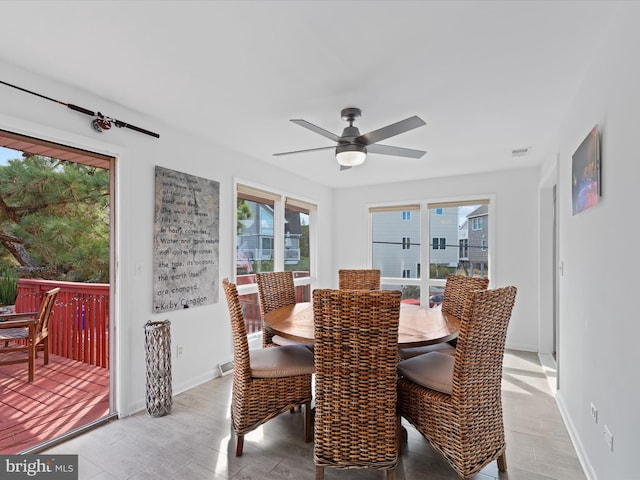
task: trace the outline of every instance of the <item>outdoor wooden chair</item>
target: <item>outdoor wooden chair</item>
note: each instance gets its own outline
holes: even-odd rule
[[[311,419],[312,375],[314,371],[313,355],[309,349],[299,345],[277,346],[249,351],[244,317],[238,295],[236,285],[224,278],[223,285],[229,309],[234,345],[234,359],[231,413],[231,423],[236,436],[236,456],[242,455],[245,434],[253,430],[278,415],[299,405],[304,404],[304,437],[307,442],[311,440]]]
[[[477,290],[487,290],[489,283],[489,279],[484,277],[472,277],[461,275],[455,275],[448,275],[443,294],[442,312],[451,314],[459,319],[461,316],[468,293]],[[451,342],[419,347],[412,347],[399,350],[399,356],[400,360],[404,360],[435,351],[452,355],[455,355],[455,350],[456,340],[452,340]]]
[[[496,459],[499,471],[506,471],[506,449],[501,398],[502,367],[507,329],[516,295],[516,287],[506,287],[500,289],[472,292],[467,297],[461,318],[461,326],[455,356],[434,352],[418,356],[401,362],[398,368],[398,412],[407,420],[442,454],[461,479],[469,479],[492,461]]]
[[[296,304],[296,295],[293,274],[290,270],[286,272],[267,272],[255,274],[258,287],[258,293],[261,313],[263,317],[267,313],[283,306]],[[263,347],[270,347],[276,345],[288,345],[297,343],[276,335],[263,323]]]
[[[35,364],[38,349],[44,351],[44,365],[49,364],[49,350],[48,325],[54,304],[60,288],[55,288],[46,292],[39,308],[38,312],[22,313],[3,315],[0,319],[0,365],[5,365],[21,363],[28,363],[28,381],[30,382],[34,380]],[[20,353],[26,353],[26,357]]]
[[[338,271],[339,281],[339,289],[355,289],[380,290],[380,280],[381,274],[380,270],[370,269],[341,269]]]
[[[316,466],[316,480],[324,479],[324,467],[386,469],[388,480],[395,479],[395,469],[397,464],[399,419],[396,410],[397,350],[399,315],[401,293],[397,291],[334,290],[316,289],[313,293],[315,344],[316,397],[314,447],[314,462]]]

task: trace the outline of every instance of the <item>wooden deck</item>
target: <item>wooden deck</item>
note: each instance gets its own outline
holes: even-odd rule
[[[27,363],[0,366],[0,453],[5,454],[19,453],[44,441],[49,440],[101,418],[109,415],[109,371],[105,368],[97,367],[51,354],[49,364],[45,366],[40,351],[36,364],[34,382],[27,382]]]

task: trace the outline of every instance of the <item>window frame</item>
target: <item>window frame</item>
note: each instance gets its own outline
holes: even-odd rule
[[[497,280],[496,269],[496,227],[498,220],[496,209],[496,194],[476,194],[474,195],[460,195],[453,197],[438,198],[404,201],[365,204],[365,213],[367,217],[368,232],[366,249],[368,253],[368,262],[369,268],[373,268],[373,212],[387,210],[397,210],[401,211],[410,209],[415,210],[416,206],[420,211],[420,264],[430,264],[432,242],[426,242],[421,239],[432,239],[429,224],[429,209],[434,207],[474,205],[479,204],[487,204],[488,210],[488,238],[492,239],[487,248],[487,260],[490,284],[495,284]],[[417,272],[418,278],[386,277],[381,278],[381,285],[412,285],[420,287],[420,301],[422,306],[428,307],[430,291],[435,288],[443,289],[447,279],[433,279],[423,276],[424,270],[420,268]],[[430,273],[429,267],[426,273]]]
[[[240,178],[234,178],[233,183],[232,219],[233,225],[231,229],[233,237],[232,258],[232,277],[237,284],[237,270],[236,266],[238,246],[238,237],[236,225],[237,219],[237,203],[239,190],[255,192],[254,197],[272,201],[274,213],[273,240],[273,271],[285,271],[285,208],[292,205],[307,208],[309,212],[309,253],[310,257],[309,270],[309,275],[305,277],[297,277],[293,280],[296,286],[313,285],[317,264],[317,236],[318,202],[312,199],[286,191]],[[257,292],[257,283],[237,285],[239,295],[245,295]]]

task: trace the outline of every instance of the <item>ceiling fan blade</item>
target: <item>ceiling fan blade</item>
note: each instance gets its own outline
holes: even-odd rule
[[[422,157],[426,152],[426,151],[410,149],[406,148],[377,144],[373,144],[366,147],[368,152],[372,153],[398,156],[403,157],[413,158],[417,159]]]
[[[371,145],[380,141],[425,125],[427,124],[417,116],[413,116],[406,119],[387,126],[361,135],[355,139],[355,141],[364,145]]]
[[[337,147],[333,146],[329,146],[327,147],[321,147],[302,150],[292,151],[286,152],[274,153],[273,156],[280,156],[292,154],[302,153],[315,151],[331,149],[335,149]]]
[[[311,123],[301,119],[291,119],[290,121],[310,130],[327,138],[335,142],[339,141],[340,137]]]

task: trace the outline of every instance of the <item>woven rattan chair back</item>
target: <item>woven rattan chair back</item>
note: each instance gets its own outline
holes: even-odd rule
[[[506,287],[498,289],[472,292],[467,297],[461,318],[461,326],[453,366],[452,395],[435,391],[401,378],[398,382],[398,405],[400,414],[416,427],[445,458],[462,479],[470,478],[491,461],[498,460],[499,470],[506,471],[506,449],[501,398],[502,367],[507,329],[515,301],[516,287]]]
[[[242,455],[244,435],[258,427],[272,418],[299,405],[305,404],[305,440],[309,442],[311,435],[310,428],[311,424],[310,416],[312,374],[304,374],[288,376],[275,376],[264,378],[255,378],[251,376],[251,357],[249,351],[244,317],[236,286],[225,278],[222,282],[229,309],[234,345],[234,361],[231,412],[231,423],[237,439],[236,448],[236,456]]]
[[[462,406],[469,410],[469,418],[476,416],[471,412],[492,398],[499,404],[501,395],[502,367],[507,330],[515,300],[517,291],[516,287],[505,287],[498,289],[473,292],[468,295],[464,306],[454,365],[452,397]]]
[[[283,306],[296,304],[296,294],[293,276],[291,270],[286,272],[268,272],[256,274],[256,278],[261,312],[263,316],[273,310]],[[272,340],[274,333],[267,327],[263,323],[263,347],[267,347],[274,346]]]
[[[234,360],[233,371],[234,387],[247,384],[250,379],[250,360],[248,342],[243,311],[239,298],[236,285],[230,282],[226,277],[223,281],[223,286],[228,306],[230,317],[234,349]]]
[[[355,289],[376,290],[380,290],[380,280],[381,274],[380,270],[370,269],[340,269],[338,273],[339,279],[339,289]]]
[[[472,277],[460,275],[448,275],[443,294],[442,308],[443,312],[449,313],[460,319],[464,307],[467,295],[469,292],[477,290],[487,290],[489,283],[489,279],[485,277]]]
[[[315,334],[316,408],[315,418],[314,459],[316,466],[316,480],[322,480],[325,467],[387,469],[387,479],[394,479],[397,460],[397,433],[399,422],[396,411],[397,344],[400,301],[400,291],[326,290],[318,289],[313,292]]]

